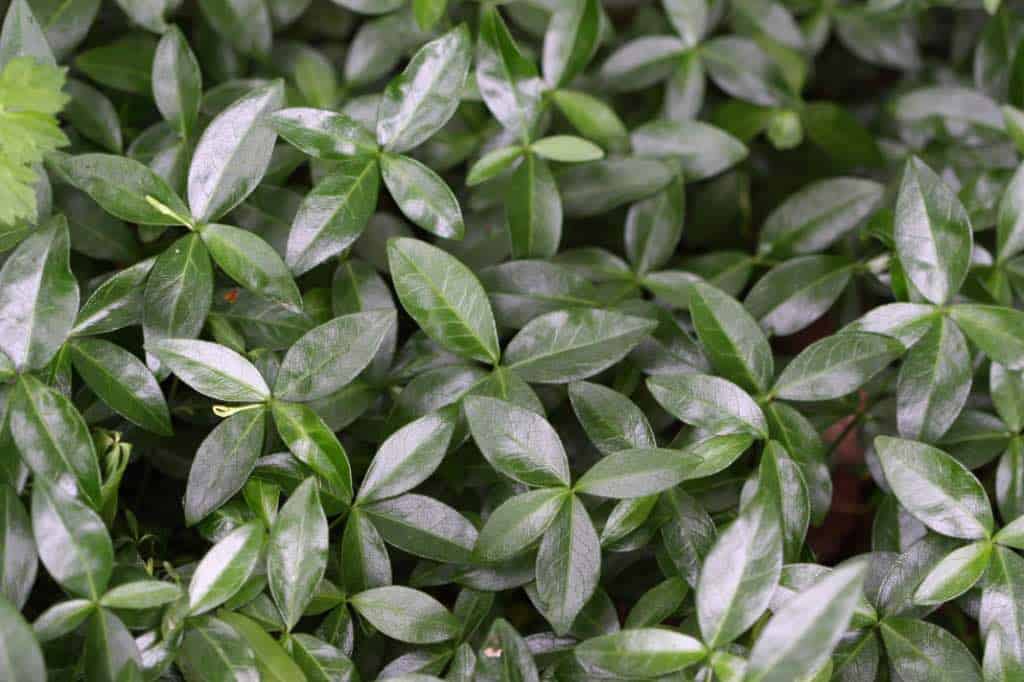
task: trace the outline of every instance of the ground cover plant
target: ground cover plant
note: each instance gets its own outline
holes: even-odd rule
[[[600,680],[1010,682],[1024,679],[1024,151],[1024,7],[1004,2],[769,0],[460,0],[11,0],[0,8],[0,680],[43,680],[367,680],[519,682]]]

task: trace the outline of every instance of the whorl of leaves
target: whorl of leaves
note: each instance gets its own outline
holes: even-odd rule
[[[1013,2],[755,0],[0,0],[0,680],[53,680],[582,682],[596,680],[1018,682],[1024,679],[1024,10]]]

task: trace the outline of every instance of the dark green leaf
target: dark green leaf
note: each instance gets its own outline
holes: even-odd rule
[[[148,368],[136,357],[113,343],[97,339],[77,339],[70,344],[72,361],[76,370],[91,390],[113,409],[134,423],[159,435],[172,435],[169,412],[164,397],[156,380]]]
[[[689,307],[694,326],[704,348],[716,370],[745,389],[760,392],[765,391],[770,384],[774,371],[774,364],[767,340],[755,321],[742,305],[722,291],[708,284],[694,283]]]
[[[61,487],[40,478],[34,482],[32,496],[32,526],[40,559],[50,575],[64,588],[73,594],[96,600],[104,593],[112,572],[114,555],[111,539],[100,517],[92,510]]]
[[[81,415],[63,394],[45,385],[31,375],[21,375],[10,399],[9,428],[22,459],[40,479],[57,485],[65,495],[70,491],[80,495],[89,505],[98,508],[100,503],[100,475],[97,457],[88,429]]]
[[[319,182],[305,198],[296,215],[288,236],[287,247],[287,263],[294,273],[300,275],[345,250],[360,236],[376,207],[380,180],[378,164],[373,157],[358,157],[342,160],[329,175]]]
[[[550,313],[534,319],[521,330],[507,345],[504,358],[505,365],[528,382],[547,383],[567,383],[592,376],[622,359],[639,341],[656,327],[656,323],[646,319],[598,309],[579,309]]]
[[[471,60],[471,37],[467,26],[463,24],[420,48],[401,74],[389,83],[382,96],[376,127],[378,143],[389,152],[402,153],[417,147],[441,128],[455,113],[467,76]]]
[[[250,92],[219,114],[207,127],[199,140],[192,158],[188,178],[188,201],[197,221],[210,222],[218,219],[242,202],[258,185],[270,164],[276,133],[264,123],[264,116],[282,107],[284,99],[283,85],[278,81]],[[228,0],[215,0],[218,4]]]
[[[414,239],[402,238],[388,241],[388,261],[396,292],[404,308],[433,340],[452,351],[470,358],[496,364],[500,358],[497,336],[492,313],[485,292],[472,272],[456,259],[440,249]]]
[[[387,586],[364,591],[351,597],[350,602],[355,610],[372,625],[386,635],[400,641],[415,644],[426,644],[446,641],[458,636],[459,622],[444,606],[425,593],[402,586]]]
[[[265,557],[264,548],[266,533],[261,523],[257,521],[251,521],[235,529],[210,549],[196,567],[188,587],[189,614],[197,615],[213,609],[231,598],[245,583],[256,568],[259,561]]]
[[[672,630],[653,628],[638,628],[589,639],[575,648],[575,655],[583,663],[605,673],[619,676],[653,678],[681,670],[703,659],[707,654],[707,649],[695,638]]]
[[[267,571],[270,590],[289,631],[294,627],[313,597],[327,567],[328,537],[328,524],[317,493],[316,479],[310,477],[294,491],[281,509],[271,530],[267,550]]]
[[[906,165],[897,203],[894,230],[896,250],[903,268],[911,282],[926,299],[935,304],[946,304],[959,289],[968,270],[973,242],[969,217],[956,196],[930,168],[917,158],[912,158]]]
[[[971,383],[971,360],[966,340],[956,325],[946,317],[935,319],[930,330],[908,352],[900,368],[897,392],[897,420],[900,436],[931,443],[939,440],[957,418],[970,393]]]
[[[78,285],[71,271],[69,261],[69,235],[66,221],[62,217],[23,241],[0,269],[0,349],[19,371],[43,368],[57,352],[70,332],[79,303]]]
[[[889,485],[903,506],[923,523],[937,532],[948,536],[969,539],[985,538],[992,533],[994,523],[989,501],[980,483],[961,463],[939,449],[917,442],[883,436],[875,439],[875,447]]]
[[[372,310],[338,317],[307,332],[292,345],[281,364],[274,385],[274,396],[287,400],[306,401],[327,396],[346,386],[362,372],[372,360],[395,322],[394,312],[390,310]]]
[[[262,450],[266,426],[267,410],[260,408],[242,411],[227,418],[211,431],[200,445],[190,468],[184,503],[186,525],[194,525],[224,504],[242,488],[254,468]]]
[[[476,444],[489,463],[498,471],[511,478],[524,484],[539,487],[569,486],[570,480],[568,460],[557,432],[544,418],[531,411],[523,409],[505,401],[476,396],[467,398],[464,402],[465,413]]]
[[[785,399],[805,401],[834,399],[851,393],[866,383],[902,354],[905,349],[900,342],[891,337],[865,332],[845,332],[824,338],[807,347],[789,363],[778,378],[772,392]]]

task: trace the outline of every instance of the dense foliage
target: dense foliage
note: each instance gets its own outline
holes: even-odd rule
[[[428,680],[518,682],[646,679],[712,682],[1024,681],[1024,188],[1024,13],[996,1],[623,0],[10,0],[0,37],[0,680]]]

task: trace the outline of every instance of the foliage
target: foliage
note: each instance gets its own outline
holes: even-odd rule
[[[0,32],[0,680],[367,680],[519,682],[647,679],[737,682],[1024,679],[1024,133],[1024,16],[1014,4],[765,0],[507,0],[10,0]]]

